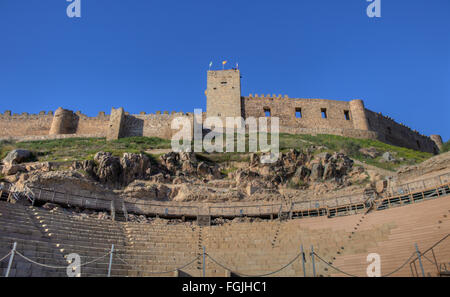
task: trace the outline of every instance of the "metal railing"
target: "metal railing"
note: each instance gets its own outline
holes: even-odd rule
[[[447,249],[447,253],[450,246],[450,234],[448,234],[432,246],[423,252],[420,252],[416,244],[417,255],[410,263],[411,276],[418,277],[420,276],[425,277],[427,273],[431,275],[434,273],[438,276],[441,274],[443,261],[447,261],[450,259],[446,258],[444,259],[440,258],[440,249],[443,247]]]
[[[24,191],[31,194],[26,195],[31,202],[40,201],[49,202],[103,211],[116,209],[124,213],[125,218],[131,213],[142,215],[156,215],[164,217],[173,217],[207,215],[215,217],[263,216],[278,216],[282,213],[298,213],[304,211],[316,211],[322,213],[321,210],[326,210],[327,214],[329,209],[336,209],[341,208],[360,209],[361,204],[364,208],[367,200],[366,193],[360,193],[352,195],[309,201],[294,201],[286,205],[281,202],[269,204],[247,203],[229,205],[187,204],[168,202],[154,203],[156,202],[134,201],[118,201],[112,203],[120,203],[115,206],[111,204],[114,199],[103,197],[90,197],[58,191],[54,189],[49,189],[34,187],[30,187]],[[437,177],[439,181],[450,181],[450,173],[441,175]],[[10,191],[16,193],[13,187]],[[437,181],[436,177],[430,180]]]
[[[299,253],[293,256],[290,261],[276,270],[267,272],[267,269],[261,269],[261,273],[257,275],[252,275],[242,272],[237,268],[232,268],[222,260],[215,255],[213,256],[206,252],[206,246],[202,247],[203,252],[192,260],[172,269],[164,271],[144,271],[145,274],[154,275],[162,275],[176,272],[175,277],[182,270],[201,260],[201,275],[206,278],[207,264],[206,259],[209,259],[212,263],[225,270],[229,276],[252,277],[264,277],[277,274],[293,264],[299,259],[301,264],[302,270],[299,275],[316,277],[318,265],[316,259],[326,267],[328,267],[340,274],[351,277],[364,277],[368,275],[357,275],[347,272],[325,260],[323,256],[314,251],[314,247],[312,245],[309,253],[305,253],[302,245],[300,245]],[[88,261],[75,263],[68,261],[66,266],[48,264],[49,258],[44,259],[45,263],[41,263],[24,255],[26,253],[18,251],[17,246],[17,242],[14,242],[11,251],[4,256],[0,258],[0,262],[4,261],[8,259],[8,263],[4,276],[9,278],[15,257],[20,257],[24,260],[34,265],[53,270],[66,270],[67,276],[74,277],[78,277],[82,276],[82,267],[95,263],[97,268],[100,263],[105,266],[104,276],[111,277],[114,271],[113,265],[127,265],[127,271],[133,270],[137,272],[141,270],[135,266],[143,267],[141,264],[134,265],[122,258],[123,254],[120,254],[113,243],[110,250],[104,250],[105,253]],[[437,246],[445,246],[448,250],[448,245],[443,245],[443,242],[449,238],[449,234],[422,253],[418,249],[417,244],[415,244],[416,251],[396,268],[387,274],[379,275],[381,277],[388,277],[400,272],[409,262],[412,276],[417,277],[421,276],[425,277],[424,260],[430,261],[435,268],[437,273],[435,276],[441,276],[443,271],[441,268],[447,266],[439,265],[434,252]],[[305,267],[306,259],[306,254],[310,255],[312,268],[308,272]],[[427,254],[431,252],[434,260],[428,259]],[[416,262],[419,262],[421,274],[418,273]],[[107,262],[98,262],[103,259],[108,259]],[[80,271],[76,274],[68,272]],[[366,263],[361,265],[365,268]],[[444,270],[444,275],[448,272]],[[80,257],[82,255],[74,254]],[[266,261],[263,265],[267,265]]]
[[[388,195],[391,196],[406,194],[420,190],[437,186],[448,183],[450,183],[450,172],[436,176],[411,182],[401,184],[393,186],[390,186],[387,192]]]

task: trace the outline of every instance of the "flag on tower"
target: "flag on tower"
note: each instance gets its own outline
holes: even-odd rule
[[[212,60],[209,65],[209,68],[210,70],[213,64]]]
[[[224,67],[227,62],[226,60],[224,61],[222,61],[223,67],[224,70]]]

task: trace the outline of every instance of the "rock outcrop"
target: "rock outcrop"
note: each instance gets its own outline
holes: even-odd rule
[[[31,151],[23,149],[15,149],[8,153],[6,157],[1,161],[6,165],[18,164],[26,161],[30,159],[33,155]]]
[[[149,179],[151,172],[151,165],[150,160],[147,156],[142,154],[126,153],[123,154],[122,158],[115,157],[110,152],[98,152],[94,157],[93,161],[89,160],[83,161],[77,161],[73,163],[71,168],[74,170],[81,170],[85,172],[90,176],[96,180],[111,187],[116,188],[126,186],[135,180],[142,179]]]
[[[145,155],[141,154],[125,153],[120,160],[120,164],[122,169],[121,181],[122,185],[127,185],[136,180],[141,179],[145,179],[150,176],[151,172],[151,168],[150,159]]]

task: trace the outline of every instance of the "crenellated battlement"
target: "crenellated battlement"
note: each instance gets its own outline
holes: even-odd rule
[[[252,95],[254,94],[249,94],[249,96],[243,98],[254,99],[264,98],[279,99],[291,99],[288,95],[284,95],[278,94],[279,95],[274,94],[270,95],[271,94],[263,95],[265,94],[257,95],[259,94]]]
[[[26,118],[30,118],[47,117],[53,117],[53,111],[49,111],[49,112],[42,111],[38,113],[37,114],[24,112],[19,114],[17,113],[13,113],[10,111],[5,111],[4,113],[0,113],[0,118],[19,118],[23,119]]]

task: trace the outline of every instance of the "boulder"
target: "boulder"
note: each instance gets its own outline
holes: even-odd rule
[[[331,158],[332,162],[336,164],[336,175],[337,177],[341,177],[345,175],[352,170],[354,162],[354,161],[347,156],[347,155],[340,153],[335,153]]]
[[[331,163],[327,163],[324,167],[323,178],[325,180],[333,178],[337,177],[336,176],[336,167],[335,163],[329,162]]]
[[[32,152],[24,149],[15,149],[8,153],[6,157],[3,159],[3,163],[6,164],[18,164],[26,161],[32,157]]]
[[[195,154],[191,152],[180,152],[179,155],[179,160],[183,162],[184,161],[190,161],[194,163],[198,162],[197,161]]]
[[[294,149],[291,149],[289,152],[282,154],[281,155],[282,164],[284,168],[292,168],[297,166],[300,158],[301,159],[302,159],[298,151]]]
[[[179,164],[180,158],[180,154],[175,152],[170,152],[166,154],[165,154],[160,157],[161,163],[164,167],[166,167],[168,171],[176,172],[175,171],[180,167],[180,162]]]
[[[301,178],[299,179],[304,179],[308,176],[310,175],[311,171],[307,167],[302,165],[303,166],[298,167],[294,175],[296,177]]]
[[[201,176],[205,176],[209,174],[210,172],[209,168],[207,164],[203,162],[200,162],[197,167],[197,173]]]
[[[248,184],[246,188],[246,193],[249,197],[250,196],[255,193],[258,189],[256,186],[251,183],[248,183]]]
[[[14,175],[19,172],[24,172],[26,171],[24,167],[22,165],[16,164],[7,164],[3,166],[2,173],[3,175],[8,176]]]
[[[182,164],[182,169],[181,169],[184,174],[189,175],[195,174],[196,172],[195,164],[192,161],[188,160],[184,160]]]
[[[387,187],[387,180],[380,180],[376,182],[375,183],[375,188],[376,192],[380,194],[384,192]]]
[[[377,150],[377,149],[373,147],[368,147],[370,148],[363,148],[359,149],[359,152],[365,156],[372,158],[375,158],[379,156],[380,154]]]
[[[382,155],[382,159],[387,162],[395,162],[396,160],[392,154],[391,152],[386,152]]]
[[[182,177],[175,177],[172,182],[172,184],[181,184],[186,182],[186,180]]]
[[[320,163],[316,163],[312,165],[310,178],[314,181],[320,180],[323,176],[324,169],[322,165]]]
[[[214,165],[210,167],[210,178],[216,179],[220,179],[222,177],[222,173],[220,172],[220,168],[216,165]]]
[[[95,168],[96,165],[95,165],[94,161],[90,160],[85,160],[83,161],[74,161],[72,164],[70,169],[73,170],[80,170],[84,171],[88,174],[93,177],[96,177]]]
[[[51,171],[53,165],[49,162],[44,162],[40,163],[32,163],[24,164],[25,169],[29,172],[34,171],[48,172]]]
[[[128,153],[124,153],[122,158],[120,159],[120,163],[122,170],[121,182],[123,185],[127,185],[133,181],[139,179],[144,179],[149,176],[151,172],[150,159],[146,155],[140,154]]]
[[[143,199],[148,200],[168,200],[170,196],[171,189],[163,184],[161,184],[149,181],[144,181],[136,180],[127,186],[123,192],[126,196],[130,197]]]
[[[120,159],[116,157],[112,156],[112,154],[108,152],[99,152],[94,156],[94,160],[97,164],[96,175],[101,183],[108,184],[114,186],[120,185],[120,180],[122,169]]]
[[[322,163],[323,164],[329,163],[328,162],[331,157],[331,155],[327,152],[323,152],[325,153],[321,153],[317,155],[316,155],[315,159],[320,160],[318,161]]]
[[[250,165],[253,166],[251,165],[256,165],[258,164],[260,160],[259,161],[259,157],[256,153],[252,153],[250,156]]]
[[[256,173],[247,169],[239,169],[234,173],[234,177],[237,185],[240,186],[245,186],[247,183],[256,178],[260,176]]]
[[[163,183],[170,182],[170,176],[168,175],[164,175],[164,174],[160,172],[150,177],[150,181],[159,183]]]

